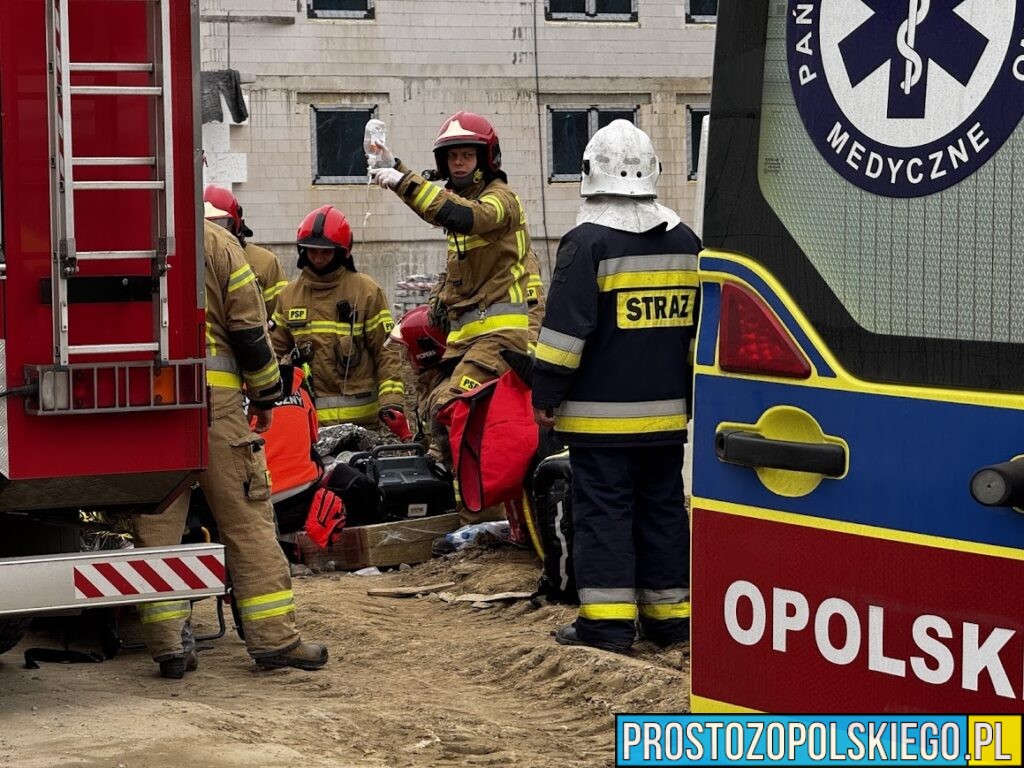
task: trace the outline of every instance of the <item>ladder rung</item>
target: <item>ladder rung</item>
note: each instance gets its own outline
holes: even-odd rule
[[[81,345],[69,345],[68,350],[68,354],[115,354],[133,352],[151,352],[159,350],[159,344],[155,342],[149,342],[145,343],[107,344]]]
[[[70,64],[70,69],[73,72],[153,72],[154,68],[152,63],[103,62],[78,62]]]
[[[78,261],[95,260],[143,259],[155,259],[157,255],[157,250],[124,250],[122,251],[80,251],[75,254]]]
[[[164,90],[159,86],[71,86],[70,90],[72,95],[95,95],[99,96],[146,95],[160,96]]]
[[[109,157],[76,157],[72,159],[73,164],[84,166],[155,166],[156,158],[152,156],[140,157]]]
[[[164,182],[159,180],[153,181],[73,181],[73,189],[84,191],[107,190],[160,190],[164,189]]]

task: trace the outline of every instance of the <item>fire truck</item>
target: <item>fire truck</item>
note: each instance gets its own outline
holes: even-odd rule
[[[16,645],[34,614],[222,594],[225,576],[223,548],[216,544],[84,552],[79,548],[82,512],[156,513],[188,486],[206,461],[206,419],[204,282],[199,220],[198,4],[181,0],[21,0],[0,5],[0,653]]]

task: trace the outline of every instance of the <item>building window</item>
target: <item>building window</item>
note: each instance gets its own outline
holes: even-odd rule
[[[367,182],[368,168],[363,148],[363,138],[366,121],[376,116],[376,107],[328,106],[311,106],[311,135],[313,184],[354,184]]]
[[[709,109],[705,107],[696,107],[686,106],[687,113],[688,175],[688,180],[696,180],[699,172],[699,165],[700,147],[703,128],[703,118],[709,115]]]
[[[637,5],[637,0],[546,0],[545,18],[549,20],[625,21],[634,22],[638,20]]]
[[[581,169],[583,153],[587,143],[596,131],[617,119],[624,119],[636,124],[637,107],[549,107],[549,154],[550,182],[570,181],[579,181],[581,177]]]
[[[374,19],[374,0],[306,0],[307,6],[307,17],[317,19]]]
[[[687,6],[686,19],[687,23],[716,23],[717,11],[718,0],[686,0]]]

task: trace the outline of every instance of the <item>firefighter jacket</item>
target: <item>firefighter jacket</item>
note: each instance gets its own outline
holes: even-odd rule
[[[700,242],[684,224],[666,230],[662,225],[640,235],[589,223],[572,228],[561,240],[544,319],[536,351],[533,381],[533,404],[538,409],[555,408],[555,429],[568,445],[613,447],[685,442],[693,373],[690,354],[699,310],[699,288],[696,265]]]
[[[541,277],[541,266],[536,256],[531,249],[528,255],[526,263],[527,271],[527,287],[526,292],[527,298],[529,326],[528,331],[528,349],[532,355],[535,351],[537,342],[545,310],[545,291]]]
[[[317,275],[309,266],[279,294],[272,335],[275,353],[280,357],[287,356],[297,345],[301,351],[308,345],[311,350],[311,385],[320,426],[342,423],[376,425],[379,409],[393,405],[404,409],[404,391],[399,350],[384,345],[394,325],[383,291],[372,278],[342,266],[326,275]]]
[[[446,277],[439,293],[440,300],[448,309],[451,328],[448,336],[446,357],[461,357],[477,338],[499,333],[508,340],[507,347],[526,352],[528,324],[526,259],[530,251],[530,241],[524,208],[518,196],[500,179],[477,183],[458,194],[429,182],[399,163],[398,168],[404,175],[396,190],[403,201],[426,222],[445,228],[447,239]]]
[[[281,264],[276,255],[267,249],[247,241],[244,246],[245,256],[256,276],[266,307],[267,318],[272,318],[275,310],[278,296],[288,282]]]
[[[285,366],[283,372],[291,374],[290,393],[276,400],[274,417],[270,427],[263,435],[267,466],[272,478],[272,501],[276,503],[306,488],[320,476],[320,465],[313,459],[312,450],[318,438],[318,423],[315,409],[311,396],[304,385],[304,375],[300,367],[290,368]]]
[[[211,388],[211,406],[214,418],[232,411],[241,411],[243,404],[243,383],[248,397],[260,407],[271,407],[282,391],[279,368],[267,334],[265,308],[254,274],[235,238],[226,230],[204,221],[206,313],[207,383]]]

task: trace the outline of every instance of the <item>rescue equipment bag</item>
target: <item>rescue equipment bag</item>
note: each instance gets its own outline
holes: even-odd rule
[[[453,468],[461,500],[469,511],[478,512],[489,506],[520,499],[523,491],[523,483],[538,445],[538,428],[534,422],[530,386],[511,368],[495,379],[458,396],[438,412],[437,420],[449,430]]]
[[[386,521],[382,507],[382,497],[378,484],[364,473],[344,462],[338,462],[327,466],[325,476],[320,483],[339,496],[344,502],[348,527],[378,524]]]
[[[416,443],[403,443],[375,447],[372,451],[351,456],[349,463],[354,470],[363,472],[379,491],[381,499],[381,522],[429,517],[452,512],[456,508],[451,474],[442,466],[426,455],[423,446]]]
[[[534,502],[534,524],[542,549],[543,568],[537,592],[551,600],[573,604],[579,603],[574,571],[573,555],[572,490],[572,473],[567,450],[549,457],[540,462],[533,478]]]

